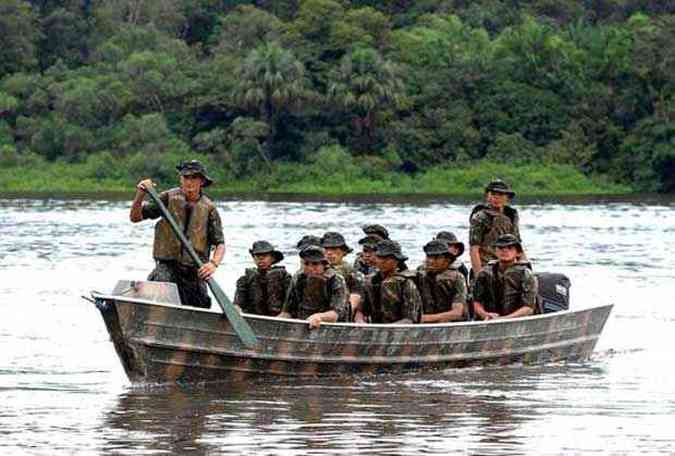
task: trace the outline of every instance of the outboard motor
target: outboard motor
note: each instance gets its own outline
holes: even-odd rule
[[[570,299],[569,290],[571,286],[570,280],[566,275],[558,273],[550,273],[544,272],[535,274],[538,281],[538,297],[540,313],[549,313],[561,311],[569,309],[569,303]]]

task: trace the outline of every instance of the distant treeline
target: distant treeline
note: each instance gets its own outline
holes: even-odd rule
[[[79,164],[96,179],[120,179],[120,172],[132,179],[142,175],[173,177],[172,163],[194,153],[218,168],[218,175],[236,180],[261,179],[317,169],[349,177],[349,173],[412,176],[485,162],[519,166],[569,166],[587,175],[603,175],[637,190],[675,192],[675,2],[654,0],[395,0],[372,1],[314,0],[236,1],[215,0],[1,0],[0,5],[0,166],[38,169],[56,162]]]

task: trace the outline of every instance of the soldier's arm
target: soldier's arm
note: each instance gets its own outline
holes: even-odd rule
[[[355,316],[354,320],[356,321],[356,314],[361,311],[359,309],[365,293],[364,288],[364,277],[362,273],[356,270],[352,272],[351,277],[352,286],[350,292],[349,299],[350,307],[350,313]],[[364,321],[362,312],[359,321]]]
[[[239,278],[236,283],[235,295],[234,296],[233,304],[243,311],[248,312],[248,282],[245,275]]]
[[[336,274],[331,281],[330,309],[336,313],[336,321],[348,321],[351,313],[351,305],[348,299],[348,293],[345,280],[342,275]]]
[[[487,275],[483,272],[481,272],[476,279],[473,291],[473,302],[474,314],[479,318],[483,320],[491,320],[499,317],[499,314],[493,312],[489,312],[485,309],[484,305],[490,297],[487,287],[489,286],[487,279]]]
[[[153,186],[151,179],[143,179],[136,185],[136,193],[131,206],[129,215],[131,223],[137,223],[147,218],[154,219],[160,217],[161,213],[154,202],[143,204],[146,191],[145,189]],[[164,192],[159,195],[165,205],[168,200],[166,193]]]
[[[470,257],[472,270],[475,278],[478,274],[482,268],[482,265],[480,255],[480,246],[476,246],[472,245],[470,248]]]
[[[292,318],[292,313],[295,312],[295,308],[297,304],[297,299],[296,288],[297,281],[295,277],[294,277],[291,282],[290,286],[289,286],[287,295],[281,311],[277,317],[284,318]]]
[[[422,308],[422,302],[420,294],[415,284],[410,280],[405,280],[402,291],[403,303],[403,313],[402,311],[403,318],[393,323],[396,324],[406,324],[419,323],[421,318]]]
[[[470,223],[469,242],[470,248],[469,252],[472,270],[475,278],[483,267],[480,256],[480,249],[486,230],[486,220],[480,211],[471,218]]]
[[[208,231],[207,233],[209,244],[215,246],[214,252],[210,261],[217,267],[222,263],[226,251],[224,234],[221,219],[217,209],[213,209],[209,214],[208,223]]]

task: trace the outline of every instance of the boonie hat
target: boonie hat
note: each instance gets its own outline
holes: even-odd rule
[[[358,242],[358,244],[362,245],[364,248],[375,249],[378,243],[384,240],[383,238],[378,235],[374,234],[372,234],[361,238]]]
[[[507,183],[500,179],[495,179],[487,184],[485,188],[485,193],[489,192],[506,194],[511,198],[515,197],[515,193]]]
[[[308,261],[321,262],[328,264],[328,260],[325,256],[325,251],[322,247],[314,245],[309,245],[300,251],[299,256],[303,259]]]
[[[401,247],[398,242],[386,239],[378,243],[375,251],[375,255],[379,257],[393,257],[400,261],[405,261],[409,258],[402,254]]]
[[[370,235],[374,234],[379,236],[383,239],[389,239],[389,233],[387,229],[381,225],[377,224],[370,224],[362,227],[363,232],[367,235]]]
[[[305,235],[297,242],[296,247],[297,249],[302,250],[306,247],[312,245],[316,246],[320,246],[321,244],[321,240],[318,236],[310,235]]]
[[[500,247],[504,247],[515,246],[519,252],[523,252],[522,246],[520,242],[517,237],[512,234],[505,234],[500,236],[499,236],[493,245],[495,248]]]
[[[277,263],[283,260],[284,256],[282,252],[276,250],[272,244],[265,240],[261,240],[253,243],[252,248],[248,250],[251,255],[270,254],[274,257],[274,263]]]
[[[434,239],[426,244],[423,248],[426,255],[431,256],[448,255],[446,256],[455,257],[449,252],[448,248],[449,244],[444,240],[438,239]]]
[[[462,255],[465,250],[465,246],[463,242],[459,241],[454,233],[447,231],[439,231],[434,238],[434,239],[446,241],[449,245],[458,247],[459,251],[457,255],[458,257]]]
[[[208,175],[205,166],[200,162],[196,160],[192,160],[190,161],[184,161],[177,165],[176,168],[181,176],[200,175],[204,180],[203,188],[210,185],[214,182]]]
[[[337,232],[326,232],[321,239],[321,246],[324,248],[343,248],[348,254],[354,250],[347,245],[345,239],[343,235]]]

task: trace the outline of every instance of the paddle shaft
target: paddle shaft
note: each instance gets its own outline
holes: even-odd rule
[[[245,345],[249,347],[254,347],[257,343],[257,339],[251,327],[240,314],[224,292],[217,283],[213,277],[207,279],[207,283],[222,310],[230,322],[233,328]],[[205,264],[197,254],[193,247],[161,200],[159,196],[152,186],[144,188],[158,207],[163,217],[168,223],[199,269]]]

